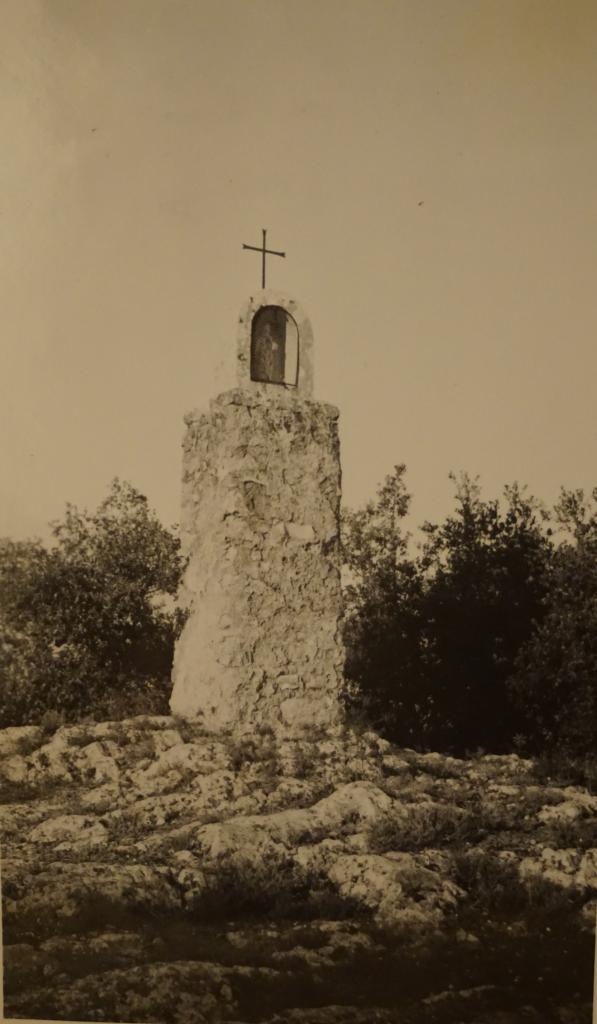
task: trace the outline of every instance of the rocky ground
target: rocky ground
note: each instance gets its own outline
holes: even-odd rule
[[[52,736],[35,727],[3,730],[1,737],[5,1013],[10,1017],[201,1024],[220,1021],[319,1024],[536,1024],[590,1024],[597,877],[597,798],[580,788],[539,783],[532,763],[513,756],[460,760],[395,748],[372,734],[341,730],[283,738],[271,734],[206,736],[200,728],[169,717],[139,717],[128,721],[61,727]]]

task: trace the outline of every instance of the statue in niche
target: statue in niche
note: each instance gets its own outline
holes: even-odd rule
[[[251,351],[251,379],[260,382],[281,384],[288,383],[286,379],[286,338],[287,314],[283,308],[276,306],[263,306],[254,316],[252,324]]]

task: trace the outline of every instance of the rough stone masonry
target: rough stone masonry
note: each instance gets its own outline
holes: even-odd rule
[[[278,728],[336,725],[340,718],[339,696],[344,657],[340,633],[341,604],[339,542],[340,469],[337,408],[312,399],[311,329],[297,303],[271,291],[253,297],[241,315],[237,355],[238,387],[212,399],[208,412],[191,412],[185,419],[187,430],[183,445],[182,541],[188,560],[183,589],[189,615],[175,653],[171,712],[189,718],[201,716],[209,730],[258,723]],[[285,312],[297,367],[295,385],[269,383],[251,378],[255,317],[265,309]]]

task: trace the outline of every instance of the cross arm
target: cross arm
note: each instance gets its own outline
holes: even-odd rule
[[[283,252],[276,251],[274,250],[264,249],[261,247],[256,247],[243,243],[242,246],[243,249],[248,249],[262,253],[277,255],[281,257],[285,257],[287,255]]]

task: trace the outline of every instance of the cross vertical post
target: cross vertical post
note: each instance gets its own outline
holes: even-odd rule
[[[262,289],[265,290],[266,274],[266,254],[274,255],[285,258],[286,253],[267,249],[266,246],[266,229],[262,229],[262,247],[257,247],[243,243],[242,248],[262,253]]]

